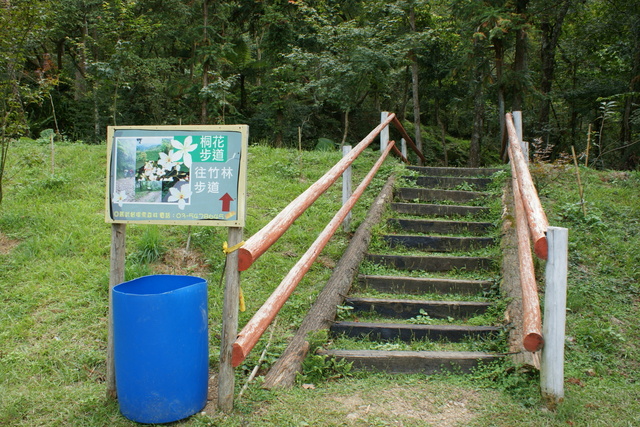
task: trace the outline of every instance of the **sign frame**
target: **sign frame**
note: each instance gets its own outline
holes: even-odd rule
[[[107,152],[105,204],[105,222],[113,224],[152,224],[244,227],[246,216],[246,200],[248,137],[249,129],[248,125],[161,125],[157,126],[108,126],[107,131]],[[144,138],[171,142],[178,141],[177,147],[185,147],[189,143],[184,139],[205,134],[209,136],[216,133],[227,137],[224,141],[226,151],[231,144],[235,153],[239,154],[239,161],[232,162],[238,169],[227,168],[234,173],[238,176],[227,179],[225,185],[236,191],[234,200],[226,190],[224,194],[212,193],[211,204],[221,204],[220,214],[214,209],[207,213],[193,213],[191,207],[191,202],[194,198],[201,205],[205,202],[207,195],[195,197],[192,191],[193,174],[192,167],[193,163],[190,152],[188,163],[186,158],[187,151],[201,152],[198,161],[202,159],[202,148],[197,144],[192,144],[181,154],[176,154],[178,161],[168,158],[180,150],[175,149],[159,159],[153,159],[150,164],[159,168],[158,161],[172,162],[179,166],[173,166],[172,174],[179,174],[181,178],[166,178],[156,181],[154,176],[152,185],[164,187],[156,192],[162,196],[156,196],[156,201],[152,203],[126,201],[127,195],[124,190],[119,191],[120,199],[116,200],[118,186],[116,182],[118,173],[123,179],[123,171],[118,172],[117,155],[118,146],[117,138],[137,140],[139,144]],[[124,177],[132,181],[134,186],[140,185],[144,166],[138,167],[138,148],[135,152],[135,167],[127,169]],[[178,181],[183,185],[188,184],[189,198],[185,197],[180,188],[175,197],[173,190],[168,200],[176,203],[168,203],[165,185],[157,181],[167,182],[177,187]],[[162,206],[165,211],[161,215],[150,215],[135,208],[149,205]],[[235,159],[235,155],[230,159],[221,153],[222,157],[218,159],[216,165],[222,165]],[[126,202],[128,216],[115,216]],[[235,207],[235,212],[231,212],[231,201]],[[178,140],[183,138],[184,145]],[[216,176],[220,173],[216,169]]]

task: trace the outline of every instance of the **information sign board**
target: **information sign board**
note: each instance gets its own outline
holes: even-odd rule
[[[149,223],[243,227],[245,219],[246,174],[248,135],[248,125],[229,125],[225,126],[116,126],[108,127],[107,144],[108,163],[107,170],[106,221],[110,223]]]

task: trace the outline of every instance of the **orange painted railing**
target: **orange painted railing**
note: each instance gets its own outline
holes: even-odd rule
[[[523,154],[513,121],[512,115],[507,113],[507,128],[509,139],[508,152],[511,164],[517,236],[520,279],[522,289],[523,317],[523,346],[528,351],[534,352],[540,350],[544,343],[542,332],[542,323],[540,306],[531,250],[531,237],[533,241],[535,254],[542,259],[546,259],[548,254],[546,234],[548,223]]]
[[[245,358],[258,341],[321,252],[369,184],[388,155],[390,151],[398,152],[393,140],[387,146],[376,163],[362,182],[298,262],[290,271],[275,290],[239,333],[233,345],[231,363],[236,368]],[[353,162],[373,141],[384,128],[393,122],[419,158],[424,159],[424,157],[415,146],[394,114],[390,115],[325,174],[295,199],[260,230],[248,239],[238,251],[238,271],[245,271],[281,237],[300,215],[316,201],[342,174]],[[403,162],[408,160],[400,154]]]

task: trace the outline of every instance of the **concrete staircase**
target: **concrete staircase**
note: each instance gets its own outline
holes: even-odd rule
[[[367,253],[364,270],[380,270],[384,273],[361,274],[344,304],[351,318],[333,323],[330,331],[335,342],[350,342],[349,349],[327,349],[326,354],[351,361],[355,369],[372,369],[395,373],[432,373],[445,369],[467,372],[481,361],[491,361],[502,355],[473,347],[497,336],[502,328],[498,325],[467,324],[467,320],[484,315],[494,302],[484,297],[491,294],[500,263],[496,257],[484,255],[499,242],[492,235],[499,217],[489,218],[491,210],[482,204],[492,197],[500,197],[486,192],[492,181],[491,176],[497,169],[412,167],[418,176],[405,177],[404,181],[412,186],[396,189],[395,200],[390,207],[394,214],[387,221],[382,235],[378,237],[378,253]],[[412,350],[411,347],[428,347],[430,350]]]

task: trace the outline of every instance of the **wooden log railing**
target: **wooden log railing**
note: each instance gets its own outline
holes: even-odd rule
[[[523,204],[532,238],[534,243],[534,251],[539,258],[546,260],[548,255],[548,247],[545,233],[548,227],[548,221],[541,204],[526,161],[520,145],[512,115],[507,112],[507,128],[509,140],[509,147],[508,149],[510,161],[515,168],[515,173],[522,198]]]
[[[238,335],[233,345],[231,363],[234,368],[239,365],[258,341],[329,240],[360,197],[373,178],[391,150],[397,153],[395,142],[391,142],[384,150],[379,159],[366,177],[312,245],[254,316],[249,321]],[[238,251],[238,271],[245,271],[280,238],[301,214],[308,208],[326,191],[389,124],[393,123],[404,137],[409,137],[395,115],[391,113],[357,145],[338,162],[324,175],[296,198],[265,226],[248,239]],[[424,157],[411,141],[411,146],[420,159]],[[403,161],[407,161],[405,157],[400,155]]]
[[[546,228],[548,224],[526,162],[521,150],[512,115],[507,113],[507,128],[509,139],[508,153],[511,162],[518,248],[519,270],[522,293],[523,345],[526,350],[532,352],[540,350],[543,344],[541,312],[530,246],[530,235],[533,239],[536,255],[545,260],[547,256]]]
[[[296,264],[289,272],[270,296],[239,333],[232,350],[232,366],[236,367],[241,364],[271,323],[288,298],[295,289],[346,217],[370,183],[391,150],[396,145],[392,140],[373,167],[347,201],[335,215],[318,237]]]
[[[528,166],[520,146],[520,141],[511,114],[506,114],[506,123],[509,142],[508,153],[511,163],[518,246],[519,271],[522,290],[523,346],[527,351],[534,352],[541,350],[540,383],[542,394],[549,408],[553,409],[564,399],[564,350],[566,311],[566,296],[568,261],[568,229],[559,227],[549,227],[548,222],[529,172]],[[534,270],[530,239],[533,240],[535,253],[539,258],[547,260],[545,278],[546,291],[544,325],[542,323],[538,293]]]
[[[371,143],[380,132],[395,118],[395,114],[391,114],[384,122],[379,125],[324,175],[302,193],[278,214],[264,227],[248,239],[239,251],[239,260],[238,271],[245,271],[270,247],[280,238],[299,216],[321,196]]]

